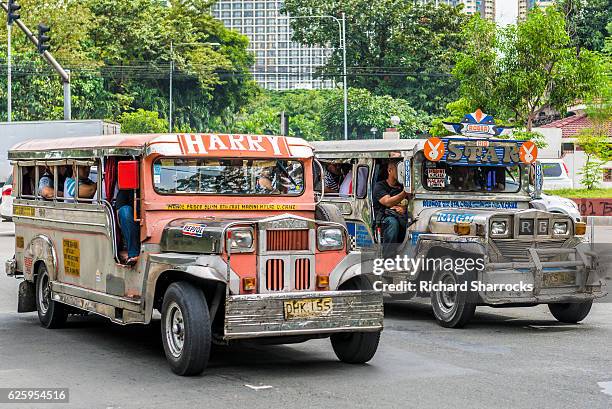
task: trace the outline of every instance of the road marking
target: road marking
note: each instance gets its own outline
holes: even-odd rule
[[[609,381],[605,382],[598,382],[598,386],[603,389],[601,391],[601,392],[607,395],[608,395],[612,396],[612,381]]]
[[[245,386],[256,391],[267,389],[271,389],[274,387],[270,385],[255,386],[248,384],[243,385]]]

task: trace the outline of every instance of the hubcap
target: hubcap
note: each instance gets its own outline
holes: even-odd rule
[[[45,274],[41,278],[41,283],[39,287],[39,306],[42,314],[44,315],[48,312],[51,294],[48,276],[49,275]]]
[[[173,357],[179,358],[183,350],[185,335],[185,331],[182,311],[176,302],[172,302],[168,308],[165,319],[166,337],[168,348]]]
[[[438,305],[444,314],[448,314],[452,313],[455,308],[457,300],[457,293],[454,289],[457,284],[457,282],[452,272],[444,272],[441,277],[439,282],[442,284],[444,288],[437,292],[436,297]]]

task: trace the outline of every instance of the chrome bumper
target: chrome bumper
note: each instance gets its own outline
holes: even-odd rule
[[[5,263],[5,273],[10,277],[14,277],[16,274],[16,262],[15,258],[14,258],[7,260]]]
[[[226,307],[224,336],[226,340],[276,336],[329,334],[343,332],[376,332],[382,330],[384,317],[382,294],[375,291],[328,291],[324,292],[311,292],[245,295],[229,296],[226,300]],[[284,308],[284,301],[317,298],[332,298],[332,309],[324,315],[312,318],[303,318],[285,319]]]
[[[529,248],[530,261],[524,262],[500,263],[489,263],[479,278],[481,283],[490,284],[523,284],[531,287],[532,291],[480,291],[479,295],[482,301],[489,304],[536,303],[567,302],[580,302],[593,300],[607,295],[606,286],[603,273],[598,267],[597,254],[576,248],[539,249]],[[559,255],[562,254],[573,254],[575,260],[561,261],[541,261],[540,255]],[[565,283],[555,283],[545,279],[559,273],[568,275],[573,278],[573,282]]]

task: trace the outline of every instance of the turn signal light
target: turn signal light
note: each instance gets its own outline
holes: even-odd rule
[[[329,287],[329,276],[323,276],[317,275],[316,278],[316,284],[317,288],[324,289]]]
[[[585,222],[576,222],[575,225],[575,234],[578,235],[585,235],[587,226]]]
[[[459,222],[454,225],[454,230],[457,235],[470,235],[471,229],[471,223],[467,222]]]
[[[255,277],[244,277],[246,278],[242,278],[242,286],[244,291],[254,291],[256,287],[256,281]]]

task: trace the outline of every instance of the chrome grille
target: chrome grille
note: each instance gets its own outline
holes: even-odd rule
[[[534,241],[523,241],[512,239],[503,240],[501,239],[496,239],[492,240],[494,244],[500,252],[502,256],[510,261],[529,261],[530,259],[528,249],[531,248],[548,249],[561,248],[566,240],[549,240],[540,242]],[[546,261],[550,258],[555,257],[554,256],[541,256],[542,261]]]
[[[266,230],[266,247],[267,251],[290,251],[309,250],[309,229],[301,229],[299,230]]]
[[[266,263],[266,289],[269,291],[279,291],[283,290],[284,286],[284,261],[280,259],[269,259]]]
[[[295,259],[295,290],[306,290],[310,288],[310,259],[306,258]]]

